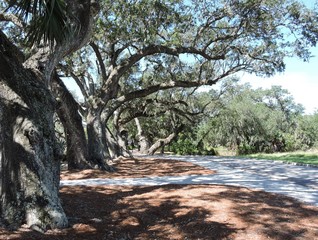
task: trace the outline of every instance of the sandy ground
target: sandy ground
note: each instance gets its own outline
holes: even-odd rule
[[[124,240],[133,239],[139,240],[144,239],[237,239],[252,240],[275,239],[287,240],[296,239],[313,240],[318,239],[318,208],[306,205],[288,197],[245,188],[215,185],[175,185],[153,186],[77,186],[61,188],[61,197],[64,208],[70,221],[70,227],[62,230],[50,230],[44,235],[22,228],[14,232],[9,232],[0,228],[0,239],[66,239],[85,239],[89,240],[112,239]],[[106,173],[95,170],[88,170],[77,172],[63,172],[62,179],[77,179],[95,177],[108,178],[154,176],[192,174],[211,174],[211,171],[189,163],[178,161],[148,159],[128,160],[121,159],[114,164],[118,171],[114,173]]]

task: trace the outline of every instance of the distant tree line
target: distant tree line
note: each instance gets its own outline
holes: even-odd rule
[[[241,84],[236,80],[230,80],[226,83],[227,89],[213,104],[214,107],[207,110],[199,120],[194,128],[189,126],[187,131],[178,136],[176,141],[171,144],[170,150],[177,153],[184,154],[215,154],[214,149],[221,146],[237,152],[237,154],[245,154],[261,152],[269,153],[300,150],[304,150],[318,146],[318,112],[310,115],[305,115],[303,106],[295,102],[292,96],[287,90],[277,86],[273,86],[269,89],[252,89],[249,84]],[[198,96],[207,102],[213,92],[208,93],[198,93]]]

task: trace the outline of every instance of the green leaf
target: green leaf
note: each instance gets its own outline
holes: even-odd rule
[[[32,45],[41,43],[41,41],[53,47],[55,43],[60,44],[65,40],[70,33],[70,29],[68,25],[68,18],[66,9],[66,5],[64,0],[22,0],[15,3],[16,10],[25,21],[29,23],[27,36],[26,40],[28,44]]]

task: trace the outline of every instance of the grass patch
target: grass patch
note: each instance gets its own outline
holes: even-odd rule
[[[318,167],[318,152],[289,152],[285,153],[280,153],[266,154],[260,153],[262,154],[251,154],[246,156],[251,157],[257,159],[262,159],[277,160],[286,162],[290,162],[306,164],[317,165]]]
[[[236,151],[234,150],[230,150],[225,147],[215,147],[217,148],[213,148],[217,153],[218,156],[234,156],[236,155]]]

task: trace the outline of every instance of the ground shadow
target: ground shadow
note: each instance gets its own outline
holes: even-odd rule
[[[318,208],[305,206],[291,198],[259,191],[255,191],[244,188],[209,185],[165,185],[146,187],[102,186],[92,187],[87,186],[65,187],[61,188],[61,197],[66,212],[70,219],[71,227],[61,231],[49,231],[45,236],[31,232],[20,233],[19,238],[12,239],[91,239],[134,239],[138,240],[145,239],[252,239],[314,239],[318,229]]]
[[[107,172],[100,170],[74,170],[70,171],[66,170],[61,172],[61,179],[66,180],[98,178],[138,178],[154,176],[176,176],[199,175],[204,175],[213,174],[216,172],[189,162],[175,160],[143,158],[141,159],[136,158],[134,159],[127,158],[123,158],[115,161],[112,165],[117,170],[113,172]]]

